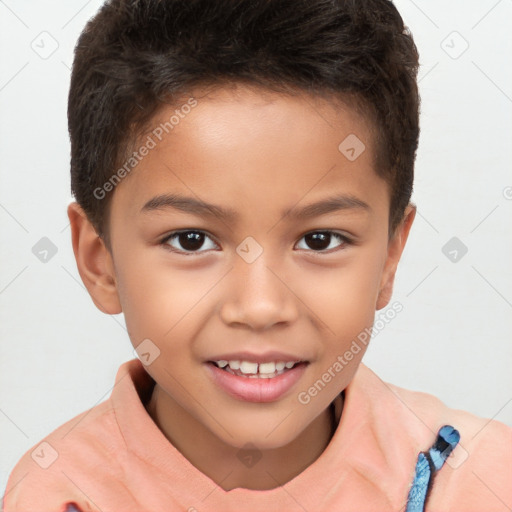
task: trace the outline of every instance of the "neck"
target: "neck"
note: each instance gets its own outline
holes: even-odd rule
[[[323,452],[330,442],[339,422],[343,405],[343,395],[338,395],[335,401],[316,418],[289,444],[275,449],[262,451],[257,454],[262,456],[255,465],[233,464],[234,460],[241,460],[240,449],[224,443],[201,423],[193,418],[156,384],[151,397],[146,407],[147,411],[157,426],[178,451],[195,467],[226,491],[237,488],[260,490],[269,490],[289,482],[314,462]]]

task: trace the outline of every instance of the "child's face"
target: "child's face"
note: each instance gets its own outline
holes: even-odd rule
[[[207,97],[195,96],[198,102],[160,142],[144,157],[128,177],[117,186],[112,199],[110,224],[113,264],[105,250],[106,267],[115,279],[111,287],[88,287],[97,304],[114,304],[118,298],[121,307],[107,306],[108,312],[115,313],[122,307],[132,343],[135,347],[148,338],[151,358],[160,353],[146,369],[164,392],[166,404],[193,425],[201,425],[227,444],[240,447],[249,441],[261,448],[280,447],[290,442],[320,415],[339,392],[349,384],[367,347],[359,341],[357,352],[352,342],[373,324],[375,311],[387,305],[396,267],[415,212],[388,245],[389,190],[372,168],[373,145],[363,119],[354,110],[310,97],[262,96],[253,90],[241,87],[237,96],[224,88]],[[244,351],[256,356],[272,351],[287,354],[269,358],[275,361],[308,361],[301,369],[290,370],[291,387],[284,387],[279,395],[273,379],[236,378],[254,386],[269,387],[259,402],[249,390],[244,398],[232,394],[219,385],[213,375],[226,370],[214,369],[211,360],[241,358],[229,355]],[[235,212],[233,220],[168,207],[144,208],[151,199],[171,194],[204,201]],[[368,206],[351,206],[311,216],[293,216],[309,205],[337,196],[354,198]],[[352,133],[367,147],[359,156],[341,152],[338,146]],[[149,131],[170,118],[177,106],[160,111]],[[315,238],[311,233],[332,230],[353,241],[351,244],[329,233]],[[161,242],[177,229],[191,231],[188,242],[184,235]],[[343,355],[351,350],[352,360]],[[282,212],[294,208],[289,216]]]

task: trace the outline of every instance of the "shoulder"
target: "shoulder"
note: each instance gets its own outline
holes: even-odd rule
[[[459,443],[435,479],[432,495],[429,502],[430,510],[455,510],[497,512],[512,510],[512,428],[499,421],[480,417],[465,411],[446,408],[444,415],[444,422],[456,428],[460,434]]]
[[[124,442],[118,428],[111,400],[109,399],[78,415],[56,429],[38,443],[30,448],[20,459],[10,473],[4,495],[3,502],[4,512],[41,509],[41,498],[44,498],[44,511],[63,512],[63,504],[74,499],[78,503],[83,503],[84,495],[79,483],[82,474],[94,467],[95,477],[111,479],[120,469],[118,460],[124,449]],[[85,504],[83,510],[89,510]]]
[[[455,510],[496,512],[501,511],[510,511],[512,507],[512,428],[501,422],[490,418],[484,418],[463,410],[450,408],[436,396],[424,392],[409,390],[383,381],[371,370],[365,366],[362,370],[365,382],[374,387],[374,396],[389,395],[387,399],[395,417],[401,424],[406,438],[419,440],[421,451],[428,450],[432,445],[440,428],[445,425],[452,425],[460,433],[460,441],[435,478],[427,509],[433,511]],[[390,399],[393,395],[396,399]]]
[[[107,502],[115,496],[116,504],[133,508],[133,496],[124,483],[126,469],[134,459],[127,445],[125,433],[130,432],[135,436],[144,435],[149,422],[144,416],[146,412],[141,401],[145,401],[151,393],[152,381],[138,359],[131,359],[119,367],[111,394],[107,400],[78,415],[56,429],[26,452],[17,463],[9,476],[3,500],[4,512],[12,512],[26,510],[43,510],[47,512],[64,512],[67,503],[76,503],[83,512],[97,510],[97,506],[86,496],[91,495]],[[121,418],[125,419],[125,431],[121,427]]]

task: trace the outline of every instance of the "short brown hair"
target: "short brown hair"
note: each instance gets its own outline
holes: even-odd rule
[[[317,95],[352,98],[362,106],[372,124],[375,141],[375,172],[388,183],[390,191],[389,233],[393,233],[400,222],[412,194],[414,165],[419,135],[418,53],[413,38],[393,3],[388,0],[108,0],[86,25],[76,44],[68,102],[68,118],[71,143],[71,190],[98,233],[109,244],[108,211],[111,195],[99,199],[94,191],[105,184],[124,160],[135,138],[163,104],[175,101],[196,86],[219,86],[230,83],[247,83],[282,92],[295,90]]]

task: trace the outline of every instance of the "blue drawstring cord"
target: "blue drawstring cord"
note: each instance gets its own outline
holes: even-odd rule
[[[427,499],[433,484],[433,479],[435,475],[441,468],[449,456],[460,440],[460,434],[455,428],[449,425],[444,425],[438,432],[436,441],[428,451],[419,453],[416,468],[416,472],[408,497],[406,512],[424,512]]]

